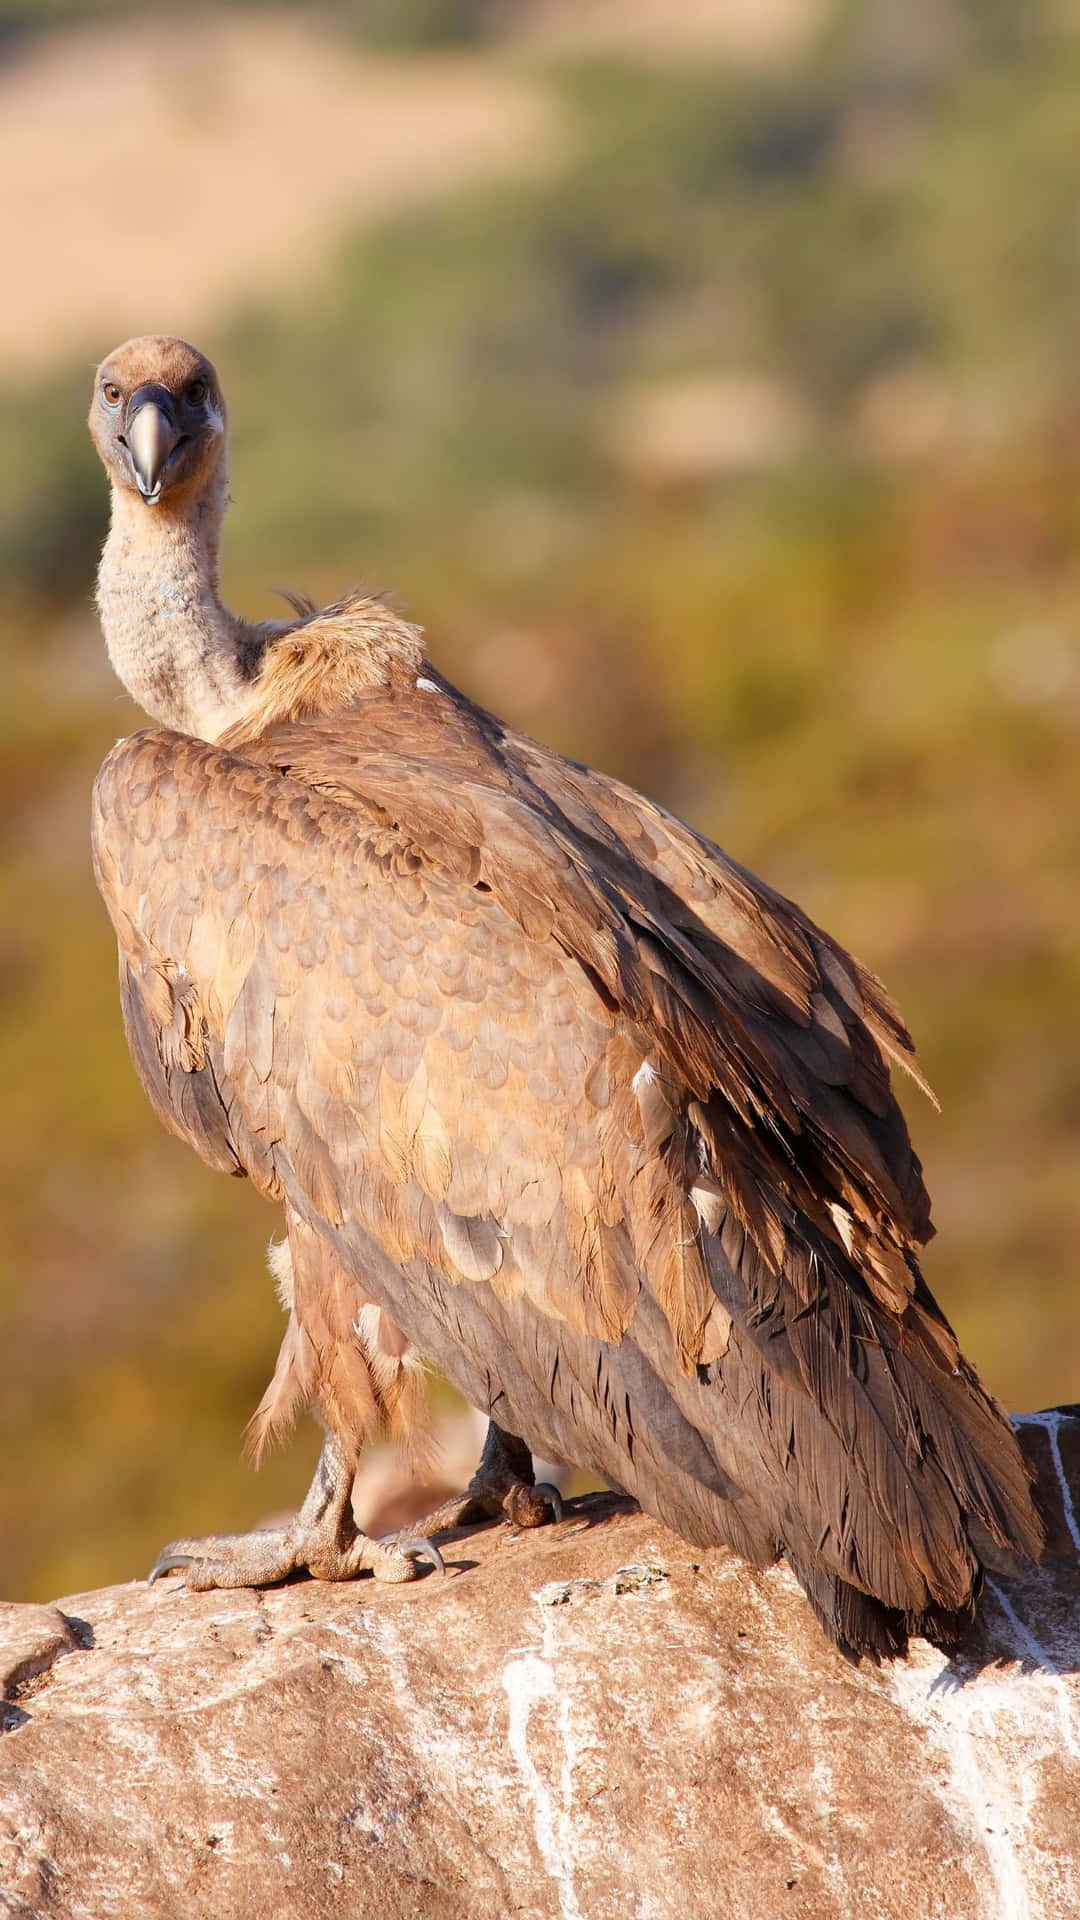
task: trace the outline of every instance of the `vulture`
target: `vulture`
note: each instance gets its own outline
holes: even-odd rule
[[[880,982],[800,910],[672,814],[617,780],[561,757],[469,701],[425,657],[419,631],[378,599],[355,593],[322,610],[297,599],[292,620],[251,625],[221,604],[218,564],[227,470],[226,411],[215,367],[179,338],[128,340],[96,374],[89,425],[112,490],[96,597],[111,663],[154,725],[118,742],[96,776],[92,827],[95,874],[117,934],[123,1019],[134,1064],[158,1116],[212,1167],[248,1179],[284,1212],[285,1237],[270,1253],[288,1321],[273,1377],[252,1421],[256,1451],[307,1407],[326,1433],[314,1482],[296,1518],[281,1528],[170,1543],[151,1577],[181,1569],[192,1589],[267,1585],[289,1576],[411,1578],[438,1550],[424,1538],[368,1540],[354,1524],[350,1493],[362,1448],[376,1435],[421,1433],[424,1364],[434,1364],[491,1422],[476,1479],[438,1525],[472,1510],[538,1525],[553,1503],[534,1483],[532,1453],[586,1470],[637,1501],[697,1548],[725,1545],[760,1566],[785,1556],[825,1631],[848,1657],[901,1655],[915,1632],[947,1648],[971,1622],[984,1571],[1039,1556],[1043,1536],[1018,1442],[921,1277],[918,1250],[932,1232],[921,1169],[889,1082],[894,1063],[922,1082],[905,1025]]]

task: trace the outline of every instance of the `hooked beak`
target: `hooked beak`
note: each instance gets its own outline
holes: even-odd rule
[[[172,397],[164,386],[150,385],[139,389],[132,395],[127,407],[126,440],[137,485],[146,504],[156,504],[160,497],[167,467],[183,437],[177,425]]]

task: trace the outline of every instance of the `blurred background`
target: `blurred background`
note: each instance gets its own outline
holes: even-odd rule
[[[83,427],[93,366],[120,338],[152,328],[194,337],[221,369],[235,429],[225,591],[250,616],[272,613],[281,583],[327,598],[355,582],[394,590],[450,676],[522,727],[651,791],[797,900],[886,979],[907,1013],[942,1113],[902,1089],[936,1206],[927,1276],[991,1387],[1015,1410],[1080,1397],[1080,905],[1080,4],[1062,0],[345,0],[325,8],[148,9],[65,0],[0,0],[0,172],[6,292],[0,307],[0,594],[6,690],[0,705],[0,1352],[0,1592],[35,1599],[141,1573],[173,1534],[251,1523],[300,1498],[318,1447],[310,1426],[254,1476],[240,1459],[242,1430],[270,1371],[282,1327],[262,1253],[277,1222],[243,1185],[215,1177],[159,1128],[137,1084],[121,1037],[112,935],[88,869],[88,786],[107,746],[140,721],[107,669],[90,602],[107,494]]]

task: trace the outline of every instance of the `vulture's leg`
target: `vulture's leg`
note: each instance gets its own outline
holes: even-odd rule
[[[421,1537],[402,1537],[393,1542],[375,1542],[358,1531],[350,1507],[356,1459],[346,1455],[337,1437],[328,1433],[308,1495],[295,1519],[282,1528],[174,1541],[163,1550],[149,1576],[150,1583],[173,1570],[183,1570],[187,1587],[198,1592],[218,1588],[259,1587],[276,1584],[302,1568],[322,1580],[343,1580],[367,1570],[383,1581],[402,1582],[416,1578],[416,1560],[427,1560],[441,1571],[444,1565],[437,1549]]]
[[[562,1520],[562,1501],[556,1488],[548,1483],[535,1484],[531,1452],[522,1440],[490,1421],[477,1471],[464,1493],[446,1502],[418,1524],[424,1534],[448,1530],[490,1518],[506,1519],[516,1526],[529,1528],[542,1525],[550,1518]],[[402,1542],[401,1535],[391,1537]]]

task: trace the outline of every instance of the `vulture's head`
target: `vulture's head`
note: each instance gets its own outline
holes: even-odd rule
[[[222,464],[225,444],[225,410],[215,369],[205,357],[182,339],[150,335],[131,339],[110,353],[97,370],[89,417],[90,434],[112,481],[154,507],[165,496],[202,490]]]

